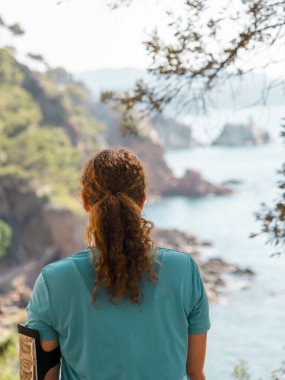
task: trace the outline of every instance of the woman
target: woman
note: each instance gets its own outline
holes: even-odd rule
[[[112,150],[106,149],[97,154],[87,162],[81,177],[83,208],[89,213],[89,222],[86,233],[87,249],[45,267],[36,281],[28,308],[28,319],[26,326],[39,331],[42,349],[49,351],[60,345],[61,355],[61,380],[186,380],[186,372],[191,380],[205,380],[204,369],[207,331],[210,327],[208,300],[197,264],[189,254],[164,248],[156,248],[150,236],[153,224],[141,217],[141,213],[146,197],[145,171],[142,164],[135,154],[125,149]],[[46,375],[45,380],[58,380],[59,366],[52,368]]]

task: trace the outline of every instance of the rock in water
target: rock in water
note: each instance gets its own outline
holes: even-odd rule
[[[268,131],[263,130],[255,126],[253,122],[248,123],[250,124],[227,124],[224,126],[222,131],[218,138],[212,142],[212,145],[217,146],[232,146],[255,145],[266,144],[270,142],[271,139]]]

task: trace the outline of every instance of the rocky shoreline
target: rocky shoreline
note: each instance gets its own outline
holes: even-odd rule
[[[218,257],[212,257],[205,260],[201,258],[201,248],[206,247],[211,247],[212,243],[208,241],[202,241],[194,235],[190,233],[186,233],[176,229],[155,229],[153,235],[154,239],[158,246],[167,247],[172,249],[184,251],[192,256],[197,263],[200,269],[210,303],[219,303],[219,298],[224,292],[227,287],[227,281],[224,277],[224,275],[231,275],[234,281],[236,276],[243,277],[252,277],[256,274],[249,268],[243,268],[238,265],[233,263],[229,263]]]

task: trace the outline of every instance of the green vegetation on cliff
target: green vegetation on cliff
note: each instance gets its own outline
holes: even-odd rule
[[[49,69],[45,73],[33,71],[16,60],[11,51],[5,48],[0,48],[0,185],[3,177],[25,178],[38,193],[47,195],[51,201],[64,201],[65,205],[70,204],[78,185],[78,175],[84,158],[104,146],[104,140],[102,136],[104,129],[104,124],[97,121],[92,114],[94,105],[91,95],[85,86],[72,80],[71,75],[61,68]]]

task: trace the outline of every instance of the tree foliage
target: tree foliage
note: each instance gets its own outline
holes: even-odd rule
[[[21,87],[7,84],[2,84],[0,87],[0,131],[6,136],[11,137],[15,136],[31,125],[35,125],[39,123],[41,119],[41,113],[39,107],[30,94]]]
[[[9,26],[8,25],[8,29],[12,32],[12,34],[16,36],[20,36],[24,34],[25,32],[18,23],[14,24],[13,24]]]
[[[77,186],[78,171],[80,170],[81,160],[81,156],[79,150],[72,146],[68,137],[63,128],[56,128],[45,126],[42,129],[35,126],[27,129],[15,137],[9,140],[2,152],[5,151],[5,159],[1,163],[2,168],[8,165],[19,169],[17,170],[26,172],[37,186],[37,188],[50,184],[56,185],[64,183],[68,191],[74,191]]]
[[[285,40],[285,0],[234,0],[217,2],[208,0],[184,0],[184,7],[180,13],[168,12],[169,19],[168,26],[168,38],[162,38],[158,30],[154,30],[150,38],[144,42],[146,51],[150,58],[150,64],[148,71],[152,80],[147,82],[139,79],[132,90],[122,93],[116,93],[112,91],[106,91],[101,94],[101,101],[105,103],[111,101],[123,109],[123,127],[126,133],[136,133],[136,121],[132,116],[133,108],[139,109],[148,114],[160,112],[174,101],[177,112],[192,109],[205,111],[209,105],[214,103],[210,96],[212,89],[226,82],[230,77],[235,76],[241,77],[255,67],[244,69],[244,60],[251,58],[262,51],[267,50],[270,58],[270,48],[276,44],[280,44],[284,50]],[[261,232],[269,236],[268,242],[284,250],[285,244],[285,163],[279,173],[281,177],[278,187],[281,193],[275,204],[271,207],[262,202],[260,211],[255,214],[258,221],[262,223]],[[114,0],[113,4],[120,5],[127,2]],[[266,65],[274,63],[271,58]],[[252,238],[259,234],[251,234]]]
[[[226,2],[215,2],[208,0],[185,0],[184,8],[179,14],[168,12],[169,19],[168,26],[168,38],[162,38],[158,30],[154,30],[150,38],[144,42],[146,51],[150,58],[150,65],[148,69],[152,79],[151,83],[141,80],[137,81],[132,91],[121,94],[110,91],[102,93],[102,102],[113,101],[120,104],[125,110],[125,114],[134,107],[140,107],[148,113],[161,111],[173,101],[180,111],[187,109],[205,109],[208,103],[212,101],[209,96],[212,89],[225,81],[231,76],[241,76],[246,72],[241,58],[247,58],[256,54],[266,47],[268,48],[284,37],[285,27],[285,0],[233,0]],[[224,31],[230,23],[231,31],[226,36]]]
[[[263,233],[267,235],[268,237],[267,243],[271,244],[280,249],[271,255],[279,255],[285,251],[285,162],[282,166],[277,172],[280,178],[278,182],[278,197],[275,201],[273,206],[270,206],[263,202],[259,211],[255,213],[256,218],[261,224],[261,233],[253,233],[249,236],[254,237]],[[285,123],[282,127],[283,130],[281,134],[284,139],[284,145],[285,143]]]

